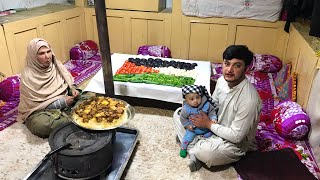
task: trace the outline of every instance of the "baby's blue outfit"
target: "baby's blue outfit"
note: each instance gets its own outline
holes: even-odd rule
[[[194,108],[190,106],[186,103],[183,104],[182,110],[180,116],[181,117],[188,117],[188,120],[180,120],[182,121],[182,125],[185,127],[190,124],[194,127],[196,126],[194,126],[189,118],[191,116],[194,114],[200,114],[200,111],[202,111],[208,115],[211,120],[217,120],[217,116],[214,109],[213,109],[211,104],[207,101],[205,99],[205,103],[200,104],[197,108]],[[206,137],[210,137],[212,134],[211,130],[206,128],[194,128],[193,131],[186,129],[186,132],[183,138],[181,145],[181,149],[186,149],[189,143],[194,139],[196,135],[203,135]]]

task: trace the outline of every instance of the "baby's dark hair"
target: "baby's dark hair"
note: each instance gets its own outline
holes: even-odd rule
[[[230,45],[230,46],[226,48],[226,49],[223,53],[223,60],[230,60],[235,58],[241,60],[243,60],[245,62],[245,66],[246,66],[250,65],[253,59],[253,53],[249,50],[247,46],[243,45]]]

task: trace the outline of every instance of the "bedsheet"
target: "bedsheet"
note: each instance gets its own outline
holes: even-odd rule
[[[245,18],[258,20],[275,22],[275,21],[279,20],[283,2],[282,0],[182,0],[182,10],[183,14],[188,16],[205,17],[213,17],[236,18]]]
[[[114,87],[115,95],[118,95],[134,97],[145,98],[158,100],[175,103],[182,103],[183,99],[182,97],[181,88],[151,84],[150,84],[123,82],[114,81]],[[165,58],[160,59],[169,61],[172,60],[184,62],[195,63],[199,64],[196,67],[197,75],[196,79],[195,84],[200,85],[205,85],[208,91],[210,92],[210,72],[211,74],[210,66],[210,62],[200,61],[196,61],[179,59]],[[83,91],[89,91],[97,93],[104,94],[105,92],[104,85],[103,72],[101,68],[100,71],[92,78],[87,86]],[[153,56],[134,55],[126,54],[118,54],[116,53],[111,56],[112,71],[114,75],[127,59],[131,57],[136,58],[136,57],[143,58],[148,58]]]

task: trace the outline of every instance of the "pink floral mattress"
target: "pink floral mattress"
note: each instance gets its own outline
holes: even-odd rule
[[[101,69],[102,65],[101,61],[95,60],[68,60],[64,65],[74,78],[74,83],[77,85],[79,85],[94,75]],[[100,59],[100,55],[98,55],[99,57]]]
[[[19,103],[19,101],[14,101],[10,102],[6,102],[6,104],[0,108],[0,131],[8,127],[16,122],[17,114],[18,112],[17,107]]]

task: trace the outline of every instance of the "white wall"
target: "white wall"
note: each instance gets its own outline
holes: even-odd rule
[[[41,6],[45,5],[49,3],[65,3],[68,1],[66,0],[0,0],[0,11],[3,11],[8,9],[25,8],[29,8]]]
[[[172,6],[172,0],[166,0],[166,6],[167,8],[171,8]]]

